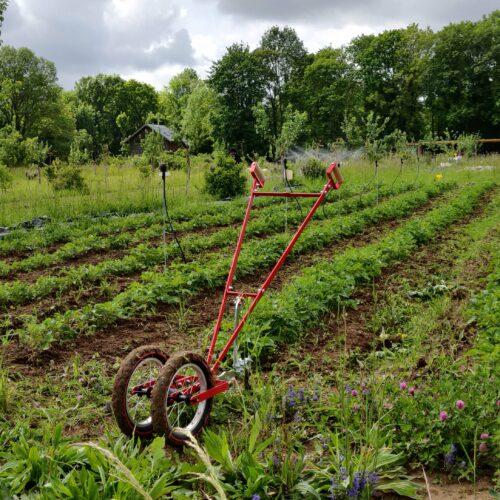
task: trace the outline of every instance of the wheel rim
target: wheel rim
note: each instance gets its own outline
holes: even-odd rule
[[[208,389],[208,383],[207,378],[203,370],[197,364],[189,363],[182,366],[178,369],[173,377],[167,390],[168,395],[166,409],[166,415],[170,429],[179,428],[191,432],[195,432],[203,418],[207,401],[203,401],[198,404],[190,404],[188,400],[189,396],[193,396]],[[187,397],[187,399],[181,399]]]
[[[144,389],[140,392],[134,389],[139,387],[148,382],[156,380],[163,365],[162,361],[157,358],[151,357],[147,357],[138,364],[132,373],[127,386],[126,410],[129,418],[135,427],[139,429],[143,428],[147,428],[152,425],[151,410],[151,392],[152,386],[148,389]]]

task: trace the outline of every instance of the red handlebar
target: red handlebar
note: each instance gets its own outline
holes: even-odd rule
[[[343,177],[338,167],[335,162],[332,162],[328,168],[327,171],[327,175],[331,182],[332,182],[334,189],[338,190],[342,184],[343,182]],[[335,179],[336,180],[333,179],[332,174],[332,172]]]

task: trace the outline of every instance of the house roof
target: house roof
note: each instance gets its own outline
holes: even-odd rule
[[[128,142],[145,128],[147,127],[151,130],[161,134],[164,138],[171,142],[176,142],[183,143],[183,141],[176,141],[174,137],[174,132],[169,128],[163,125],[156,124],[146,123],[124,140]]]

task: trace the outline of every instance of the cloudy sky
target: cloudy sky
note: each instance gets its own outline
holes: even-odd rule
[[[464,20],[477,20],[498,7],[498,0],[334,0],[10,0],[1,33],[4,43],[18,47],[27,46],[39,55],[56,62],[60,83],[69,90],[80,77],[100,73],[115,73],[150,83],[160,90],[172,77],[186,67],[194,67],[203,78],[213,62],[224,54],[227,46],[242,41],[255,48],[264,32],[272,25],[290,26],[295,29],[309,51],[314,52],[326,46],[338,47],[360,34],[378,33],[386,29],[404,27],[413,22],[436,30],[449,23]]]

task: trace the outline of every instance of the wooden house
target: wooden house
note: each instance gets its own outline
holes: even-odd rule
[[[163,138],[164,149],[167,151],[175,151],[181,147],[187,147],[182,141],[175,141],[173,131],[164,125],[150,124],[145,124],[123,141],[129,145],[129,150],[131,155],[137,155],[142,154],[143,151],[141,143],[147,133],[156,132],[160,134]]]

